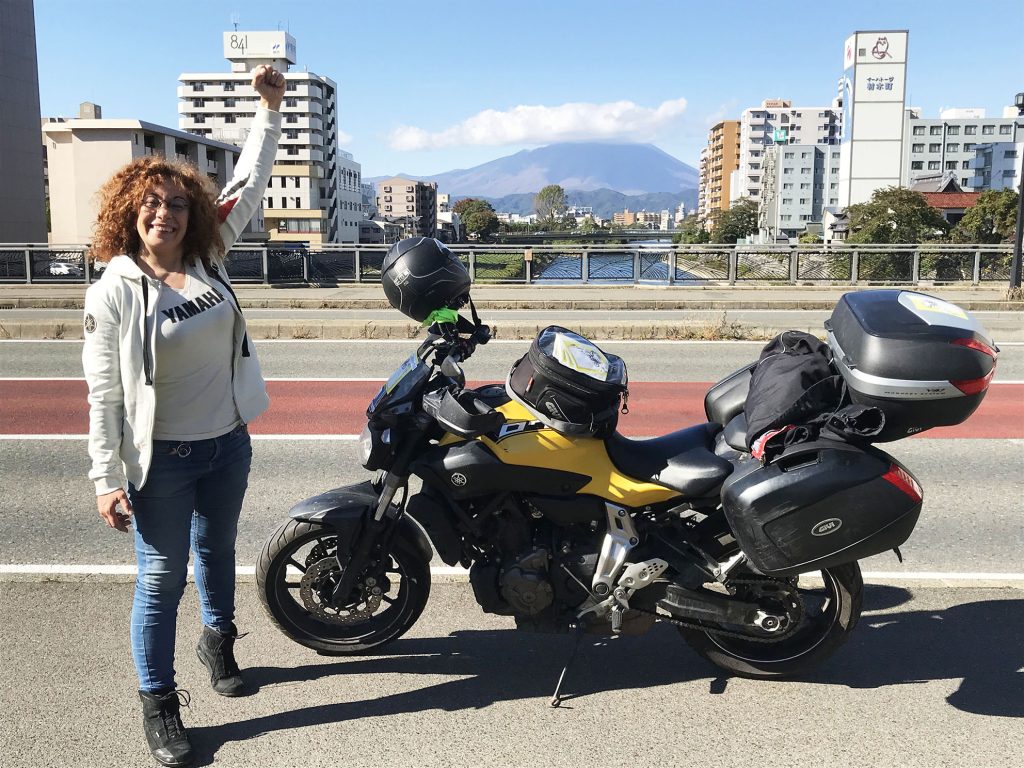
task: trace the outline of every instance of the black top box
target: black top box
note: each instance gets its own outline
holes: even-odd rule
[[[943,300],[917,292],[901,290],[872,290],[844,294],[825,325],[834,357],[833,362],[846,381],[852,402],[879,407],[886,414],[886,428],[876,441],[894,440],[934,427],[961,423],[980,405],[994,373],[998,350],[985,328],[965,310]]]

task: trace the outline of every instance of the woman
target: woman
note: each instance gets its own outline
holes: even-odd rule
[[[261,101],[232,180],[217,200],[207,178],[194,167],[153,156],[138,159],[120,170],[102,187],[91,258],[108,262],[101,279],[86,291],[83,364],[89,388],[91,479],[95,482],[98,512],[110,527],[125,532],[134,521],[138,572],[131,618],[131,646],[139,679],[146,737],[154,757],[165,766],[187,765],[195,758],[179,716],[179,694],[187,704],[187,694],[176,690],[173,662],[177,610],[185,586],[190,545],[195,554],[195,579],[200,597],[203,628],[196,652],[209,671],[214,691],[230,697],[244,692],[233,653],[236,528],[250,469],[251,449],[246,424],[264,411],[269,403],[255,353],[223,265],[224,253],[256,211],[267,187],[281,131],[280,105],[285,89],[284,76],[268,66],[259,66],[251,81]]]

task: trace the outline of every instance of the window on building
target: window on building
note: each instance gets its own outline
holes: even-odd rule
[[[923,170],[923,161],[911,161],[911,170]]]
[[[940,161],[928,161],[928,170],[940,170]]]
[[[975,151],[977,145],[974,143],[964,143],[963,147],[963,151],[968,152]]]
[[[982,135],[993,135],[995,131],[995,125],[986,125],[982,127]]]
[[[290,124],[294,124],[298,123],[298,116],[294,114],[289,114],[285,116],[285,123]]]
[[[298,100],[295,98],[285,98],[284,103],[285,107],[290,108],[297,108],[298,104],[297,103]]]
[[[957,170],[957,161],[946,161],[945,166],[945,170]]]
[[[293,156],[300,154],[298,148],[294,146],[289,146],[286,150],[286,154]]]
[[[961,169],[965,169],[963,170],[969,169],[969,165],[970,161],[966,161],[966,160],[961,162]]]
[[[224,106],[227,108],[236,106],[236,100],[233,98],[224,98]]]
[[[286,91],[293,92],[297,90],[297,83],[293,80],[286,80]]]
[[[954,136],[959,135],[960,131],[960,126],[947,126],[947,136]]]
[[[388,193],[392,192],[392,188],[389,184],[383,187],[384,192]]]
[[[391,211],[392,209],[392,205],[388,204],[387,203],[384,207],[385,211]]]
[[[912,130],[912,134],[916,136],[921,136],[925,135],[925,126],[914,126]]]
[[[784,190],[791,189],[793,188],[793,184],[789,182],[783,184],[783,188]]]
[[[415,199],[416,198],[412,195],[407,195],[406,198],[406,202],[413,202]]]
[[[783,215],[779,217],[783,221],[790,221],[792,220],[792,216],[787,214],[788,215]]]
[[[1010,135],[1012,131],[1012,126],[1008,124],[1004,124],[999,126],[999,135]]]
[[[1015,158],[1019,155],[1016,150],[1006,150],[1004,153],[1004,158]]]
[[[830,183],[829,188],[831,190],[837,190],[838,188],[838,184],[839,183],[835,182],[834,183]]]
[[[809,157],[809,153],[807,152],[801,152],[801,158],[804,159],[805,159]]]
[[[977,131],[977,126],[972,125],[964,126],[964,135],[976,135]]]
[[[232,82],[225,82],[221,85],[223,85],[223,90],[226,91],[231,92],[235,90],[235,84]]]
[[[840,152],[832,152],[831,155],[831,159],[834,160],[838,160],[840,156]]]
[[[407,203],[406,207],[406,211],[413,211],[415,207],[414,205],[408,205]]]
[[[410,185],[407,185],[405,191],[408,192],[414,192],[415,190],[414,186]]]
[[[942,135],[942,126],[930,126],[929,133],[934,136],[937,135]]]
[[[793,172],[793,168],[788,168],[788,167],[783,169],[783,174],[786,175],[791,175]]]
[[[201,98],[196,98],[192,100],[192,106],[195,108],[205,107],[205,99]]]
[[[832,168],[830,168],[830,175],[837,174],[838,172],[838,168],[834,167]]]
[[[959,143],[946,143],[946,152],[960,152],[960,147]]]
[[[838,198],[829,198],[829,205],[837,205],[838,203]]]
[[[193,121],[198,124],[204,124],[205,122],[205,115],[196,115],[193,117]]]
[[[801,183],[800,185],[800,189],[802,190],[806,189],[810,189],[810,183]]]
[[[916,143],[912,145],[912,153],[923,153],[925,144],[921,143]]]
[[[809,202],[809,198],[800,198],[799,202],[800,202],[801,205],[805,205]]]
[[[968,186],[969,181],[968,177],[962,177],[961,182],[961,186],[965,188]]]
[[[811,218],[811,216],[806,214],[802,214],[801,216],[800,214],[800,221],[809,221]]]
[[[203,82],[194,82],[192,85],[192,90],[195,92],[203,92],[205,86]]]
[[[236,116],[232,114],[224,115],[224,123],[231,124],[236,123]]]
[[[1007,169],[1002,171],[1002,176],[1004,179],[1009,178],[1013,178],[1017,175],[1015,169]]]
[[[792,204],[792,198],[782,198],[782,204],[784,205],[788,205]]]
[[[295,196],[293,197],[294,207],[297,208],[301,208],[301,197],[299,196]]]
[[[761,166],[760,163],[750,163],[750,168],[754,170],[759,170]]]
[[[942,149],[942,145],[939,143],[930,143],[928,152],[933,153],[939,153]]]
[[[793,159],[795,154],[796,153],[790,152],[785,152],[784,155],[784,159]]]
[[[802,167],[801,170],[801,175],[810,175],[812,170],[810,167]]]

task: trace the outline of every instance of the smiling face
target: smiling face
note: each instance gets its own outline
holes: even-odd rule
[[[146,251],[155,256],[165,258],[178,258],[183,256],[183,243],[188,227],[190,200],[187,192],[183,187],[172,181],[158,181],[148,188],[140,203],[136,226],[142,247]]]

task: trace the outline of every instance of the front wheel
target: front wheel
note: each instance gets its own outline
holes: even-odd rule
[[[825,660],[846,640],[858,621],[862,609],[863,581],[859,565],[855,562],[820,571],[820,583],[797,583],[797,593],[802,604],[802,618],[797,628],[776,641],[744,639],[687,628],[679,628],[681,635],[696,652],[714,664],[739,676],[760,679],[780,678],[796,675]]]
[[[290,518],[271,535],[261,553],[256,568],[256,579],[260,599],[272,620],[283,633],[299,644],[329,655],[363,654],[400,637],[415,623],[425,606],[430,590],[430,568],[400,526],[387,553],[379,553],[357,578],[353,591],[342,606],[333,606],[330,599],[341,573],[337,565],[338,537],[332,528]],[[353,543],[343,542],[346,549]]]

